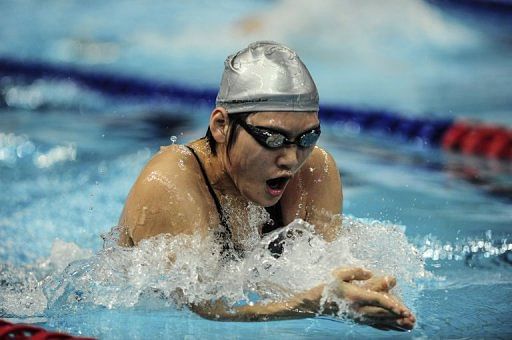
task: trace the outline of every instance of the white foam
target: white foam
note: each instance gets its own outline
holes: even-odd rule
[[[69,144],[65,146],[57,146],[51,149],[46,153],[37,153],[34,158],[34,164],[39,168],[49,168],[53,166],[58,163],[69,161],[75,161],[77,152],[76,146],[73,144]]]
[[[147,308],[151,308],[149,301],[170,306],[175,306],[222,297],[230,304],[253,301],[256,292],[263,301],[281,299],[314,286],[322,282],[330,282],[332,269],[357,266],[372,270],[376,275],[383,274],[396,276],[401,287],[401,296],[408,302],[417,295],[413,280],[427,276],[421,257],[407,240],[401,228],[374,221],[367,221],[345,217],[343,233],[334,242],[328,243],[314,233],[314,227],[303,221],[297,220],[281,230],[274,232],[255,242],[242,260],[226,262],[220,254],[221,245],[210,238],[203,239],[199,236],[184,235],[175,237],[164,235],[142,241],[138,247],[128,248],[118,247],[112,234],[105,236],[105,248],[93,257],[90,250],[82,249],[75,244],[58,241],[53,244],[51,257],[37,265],[38,277],[25,278],[34,268],[10,276],[22,282],[19,289],[12,295],[5,295],[0,305],[0,309],[9,311],[11,316],[36,316],[46,310],[55,313],[65,313],[83,304],[111,308],[127,308],[143,304]],[[280,232],[288,233],[291,237],[286,239],[282,256],[278,258],[273,257],[266,247]],[[38,302],[28,308],[24,307],[28,298]]]

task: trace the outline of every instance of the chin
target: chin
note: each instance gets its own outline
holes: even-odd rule
[[[257,203],[264,207],[269,207],[274,205],[278,203],[282,196],[282,195],[278,197],[267,197],[269,196],[265,194],[266,197],[260,200],[262,201]]]
[[[282,196],[281,194],[280,196],[276,197],[269,198],[267,201],[270,202],[267,206],[272,206],[276,204],[281,200]]]

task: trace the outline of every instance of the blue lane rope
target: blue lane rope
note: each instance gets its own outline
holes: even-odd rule
[[[353,123],[360,127],[363,131],[369,131],[392,135],[400,138],[404,140],[413,140],[419,138],[425,143],[431,145],[439,145],[443,135],[453,123],[453,119],[438,119],[414,118],[404,117],[398,114],[383,110],[364,110],[346,107],[332,106],[322,106],[320,111],[321,119],[324,121],[349,123]]]
[[[136,77],[125,76],[80,69],[72,66],[58,65],[34,61],[20,60],[4,57],[0,57],[0,75],[14,76],[24,78],[31,80],[36,79],[53,79],[70,80],[87,87],[101,92],[108,95],[126,97],[159,98],[176,101],[207,101],[209,102],[216,97],[216,91],[208,89],[200,89],[169,83],[148,80]]]
[[[154,99],[174,101],[196,104],[200,102],[213,105],[217,91],[213,89],[201,89],[189,87],[174,83],[161,82],[135,77],[118,75],[82,69],[68,65],[59,65],[29,60],[21,60],[5,57],[0,57],[0,75],[13,76],[30,80],[43,78],[69,80],[107,95],[143,100]],[[350,123],[357,124],[363,131],[372,131],[397,136],[404,140],[414,140],[420,138],[424,143],[435,146],[440,144],[442,136],[453,123],[452,119],[441,119],[411,118],[387,111],[359,109],[347,107],[321,105],[320,116],[323,121],[332,122]]]
[[[512,2],[509,0],[469,0],[426,0],[427,2],[435,4],[442,6],[447,6],[460,7],[475,11],[488,11],[500,15],[508,15],[512,14]]]

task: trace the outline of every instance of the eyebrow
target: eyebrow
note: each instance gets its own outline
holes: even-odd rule
[[[287,137],[287,138],[291,137],[291,132],[277,127],[268,127],[256,125],[254,125],[255,127],[273,132],[279,133]],[[293,137],[295,137],[300,136],[308,132],[310,132],[314,130],[318,130],[320,128],[320,124],[318,124],[314,126],[305,130],[304,130]]]

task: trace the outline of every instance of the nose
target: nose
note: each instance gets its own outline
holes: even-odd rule
[[[300,163],[299,159],[298,148],[296,145],[287,145],[281,149],[277,157],[277,164],[279,168],[287,170],[295,171],[298,167]]]

